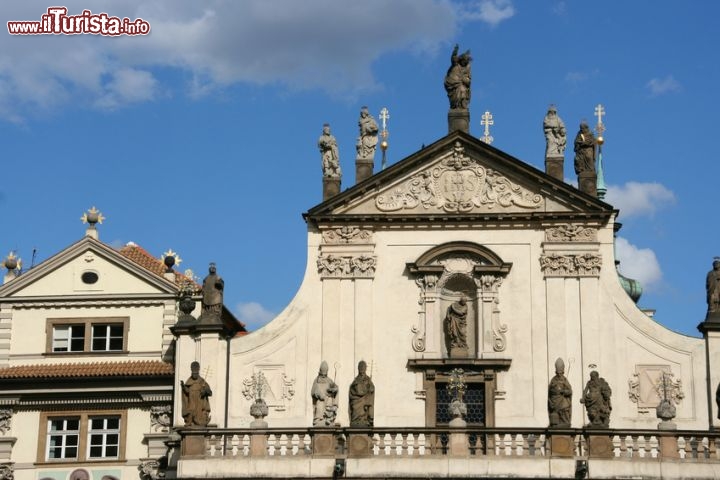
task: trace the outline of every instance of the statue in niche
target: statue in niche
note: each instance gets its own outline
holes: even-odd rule
[[[566,134],[567,134],[565,126],[562,120],[557,114],[557,110],[555,106],[551,105],[548,110],[543,122],[543,128],[546,139],[546,157],[552,157],[563,156],[566,146],[567,141]]]
[[[708,312],[708,316],[713,314],[720,315],[720,258],[716,258],[713,262],[713,269],[707,274],[706,281]]]
[[[580,129],[575,139],[574,144],[575,159],[574,160],[575,173],[578,174],[588,172],[596,174],[595,159],[595,150],[596,140],[587,123],[583,121],[580,125]]]
[[[211,317],[213,317],[219,320],[222,312],[224,284],[224,280],[218,275],[215,263],[210,263],[209,268],[209,272],[203,281],[202,294],[202,304],[201,319],[205,320]]]
[[[376,148],[378,141],[378,133],[379,129],[378,125],[373,117],[369,112],[368,107],[364,106],[360,110],[359,127],[359,135],[356,146],[357,152],[357,159],[374,159]]]
[[[375,388],[370,376],[367,375],[367,365],[365,361],[360,361],[358,365],[358,374],[353,381],[349,390],[349,403],[350,427],[372,427],[374,420],[374,396]]]
[[[210,420],[210,406],[208,398],[212,395],[212,391],[209,385],[199,374],[200,370],[200,366],[199,362],[195,361],[191,365],[191,377],[184,382],[180,382],[182,398],[182,415],[185,422],[185,426],[196,427],[204,427],[208,425]]]
[[[339,389],[335,382],[328,377],[328,365],[326,361],[322,361],[318,375],[313,383],[311,391],[311,396],[313,403],[313,426],[330,426],[334,425],[338,407],[336,401],[336,397]]]
[[[448,351],[451,357],[453,354],[466,355],[468,350],[467,333],[467,316],[468,312],[467,297],[463,294],[460,299],[449,306],[444,321],[444,328],[448,344]]]
[[[323,127],[323,131],[318,141],[318,144],[321,154],[323,177],[337,178],[341,177],[341,171],[339,161],[339,152],[336,139],[330,132],[330,125],[326,123]]]
[[[571,416],[572,410],[571,406],[572,388],[569,382],[565,376],[565,366],[562,359],[558,358],[555,363],[555,367],[556,375],[551,379],[548,390],[548,404],[549,426],[557,428],[570,428],[571,424]]]
[[[612,409],[611,404],[611,390],[604,378],[600,377],[598,372],[593,370],[590,374],[590,379],[586,385],[580,402],[585,405],[589,421],[587,427],[594,428],[609,428],[610,413]]]
[[[470,64],[472,60],[470,50],[458,55],[459,46],[456,44],[451,55],[451,65],[445,77],[444,84],[450,104],[450,109],[458,109],[467,110],[468,108],[471,96],[471,68]]]

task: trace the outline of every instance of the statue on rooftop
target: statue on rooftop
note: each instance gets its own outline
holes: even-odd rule
[[[222,311],[224,284],[224,280],[215,272],[217,272],[215,263],[210,263],[209,268],[209,273],[205,278],[203,282],[202,293],[202,302],[201,319],[207,320],[208,318],[213,317],[220,319]]]
[[[206,381],[199,375],[200,367],[199,362],[195,361],[191,365],[191,377],[184,382],[180,381],[182,400],[182,416],[185,422],[185,426],[205,427],[209,424],[210,418],[210,406],[208,398],[212,395],[212,391]]]
[[[365,361],[360,361],[358,365],[358,374],[353,381],[349,390],[349,403],[350,427],[372,427],[374,420],[374,396],[375,388],[371,379],[367,374],[367,365]]]
[[[556,375],[551,379],[548,390],[548,410],[550,427],[561,428],[570,428],[571,424],[571,416],[572,410],[571,406],[572,388],[569,382],[565,376],[565,366],[562,359],[558,358],[555,363],[555,367]]]
[[[333,380],[328,377],[328,365],[326,361],[322,361],[318,375],[314,381],[311,390],[311,396],[313,404],[313,426],[333,426],[335,422],[338,407],[336,401],[336,397],[339,389]]]
[[[708,312],[708,316],[720,315],[720,258],[716,258],[713,262],[713,269],[707,274],[706,281]]]
[[[574,161],[575,171],[578,175],[585,172],[596,174],[595,157],[595,152],[596,140],[587,123],[583,121],[580,125],[580,129],[577,134],[574,143],[575,160]]]
[[[451,357],[453,351],[458,351],[466,353],[468,348],[467,337],[467,319],[468,309],[466,296],[462,295],[458,301],[453,303],[448,307],[444,321],[444,327],[448,343],[448,351]]]
[[[562,120],[557,114],[557,110],[555,106],[551,105],[548,110],[543,122],[543,128],[546,139],[546,157],[552,157],[563,156],[566,146],[567,140],[566,136],[567,134],[565,126]]]
[[[458,55],[459,46],[456,43],[451,56],[451,65],[445,77],[444,84],[449,100],[451,109],[468,109],[471,96],[471,59],[470,50]]]
[[[589,421],[587,427],[594,428],[609,428],[610,413],[612,409],[611,402],[611,390],[604,378],[600,377],[598,372],[593,370],[590,374],[590,378],[585,387],[580,403],[584,404],[586,409]]]
[[[374,118],[369,112],[368,107],[364,106],[360,110],[359,127],[359,135],[356,146],[357,152],[357,159],[374,159],[376,148],[378,141],[378,134],[379,128]]]
[[[334,177],[339,178],[341,175],[341,171],[339,161],[339,153],[336,139],[330,132],[330,125],[326,123],[323,127],[323,132],[318,141],[318,146],[321,153],[323,177]]]

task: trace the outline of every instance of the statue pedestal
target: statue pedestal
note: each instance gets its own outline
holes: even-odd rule
[[[661,436],[659,439],[660,453],[661,459],[679,459],[680,457],[678,450],[678,445],[677,438],[673,435],[671,436]]]
[[[581,172],[578,176],[578,186],[580,190],[594,197],[597,197],[597,174],[594,172]]]
[[[336,447],[336,439],[334,433],[316,433],[313,437],[313,441],[312,445],[313,449],[313,455],[318,456],[324,456],[331,457],[335,455]]]
[[[205,441],[205,437],[203,432],[199,432],[195,434],[187,432],[182,441],[181,452],[182,457],[195,456],[204,456],[206,448]]]
[[[374,159],[356,158],[356,184],[359,183],[373,175],[374,163]]]
[[[449,356],[451,358],[468,358],[469,354],[469,352],[467,348],[450,347]]]
[[[469,109],[450,109],[448,113],[448,134],[458,130],[469,133]]]
[[[341,180],[340,177],[323,177],[323,201],[324,201],[340,193],[340,184]]]
[[[564,181],[564,156],[545,156],[545,170],[547,174],[561,181]]]
[[[250,457],[260,457],[267,456],[267,435],[263,432],[264,433],[257,432],[259,433],[253,433],[250,437]]]
[[[553,457],[575,457],[575,444],[572,436],[568,435],[551,435],[549,439],[551,455]]]
[[[366,434],[350,434],[348,438],[348,451],[349,457],[357,458],[368,457],[371,455],[372,441],[370,437]]]
[[[614,449],[612,441],[610,437],[605,435],[590,435],[588,439],[588,444],[589,456],[592,458],[614,458]]]

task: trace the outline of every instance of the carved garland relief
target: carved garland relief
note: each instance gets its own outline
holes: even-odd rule
[[[548,228],[546,231],[546,241],[551,242],[593,242],[597,241],[597,230],[598,229],[575,224],[567,224],[556,227]]]
[[[453,213],[466,213],[478,209],[488,210],[508,208],[513,206],[528,209],[537,209],[543,205],[543,197],[514,183],[496,171],[479,165],[476,161],[466,156],[462,145],[457,141],[450,156],[441,161],[439,165],[416,174],[389,194],[381,195],[376,198],[376,206],[380,211],[387,212],[411,209],[421,206],[425,209],[433,209]]]
[[[373,278],[375,273],[376,264],[377,260],[375,256],[363,255],[350,255],[320,254],[317,260],[317,264],[318,272],[323,279],[328,278]]]
[[[372,240],[372,231],[350,226],[346,226],[339,228],[326,230],[322,232],[322,237],[325,244],[341,244],[364,243],[370,243]]]
[[[599,276],[600,271],[602,264],[602,256],[599,254],[586,253],[580,254],[557,254],[553,253],[546,255],[540,255],[540,264],[543,274],[547,277]]]

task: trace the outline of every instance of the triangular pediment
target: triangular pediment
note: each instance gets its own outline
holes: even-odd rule
[[[60,297],[74,296],[83,297],[106,297],[136,295],[161,296],[178,292],[173,282],[151,272],[128,259],[112,248],[91,237],[86,237],[0,287],[0,298],[21,297],[25,298]]]
[[[453,132],[444,138],[310,210],[307,216],[381,216],[408,215],[412,216],[497,215],[612,213],[612,207],[469,135],[461,132]]]

